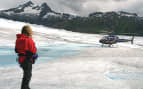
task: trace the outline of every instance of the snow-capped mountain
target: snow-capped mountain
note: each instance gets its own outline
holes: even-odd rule
[[[30,0],[29,2],[22,4],[24,5],[19,5],[18,7],[6,10],[2,11],[5,12],[18,13],[24,13],[22,12],[27,13],[33,13],[33,11],[36,11],[40,10],[40,7],[35,6]],[[30,11],[32,12],[29,12]]]
[[[44,3],[40,5],[37,5],[30,1],[29,2],[22,4],[14,8],[13,8],[6,10],[1,10],[0,13],[0,18],[4,18],[13,20],[17,21],[28,22],[33,24],[37,24],[44,25],[50,27],[64,29],[76,32],[93,33],[109,32],[108,31],[116,33],[114,34],[130,33],[134,33],[143,35],[143,30],[142,32],[143,26],[143,18],[138,16],[136,13],[131,13],[122,11],[116,12],[96,12],[89,14],[89,16],[88,17],[84,17],[72,15],[67,13],[63,13],[57,12],[53,10],[49,7],[47,3]]]
[[[18,21],[27,22],[35,24],[39,24],[44,25],[51,27],[58,27],[57,24],[58,24],[62,21],[66,21],[71,19],[75,17],[76,17],[76,16],[64,13],[59,13],[52,10],[47,4],[48,3],[42,3],[41,5],[37,5],[30,1],[28,2],[27,2],[18,6],[17,7],[6,10],[1,10],[0,13],[0,17],[3,18],[10,19]]]
[[[117,11],[119,12],[104,12],[106,13],[100,12],[95,12],[90,14],[89,16],[102,17],[110,17],[115,16],[115,15],[119,17],[123,16],[128,17],[137,17],[139,16],[135,13],[131,13],[122,11]]]
[[[39,6],[40,5],[36,5],[32,2],[30,1],[28,2],[23,4],[18,6],[18,7],[6,10],[4,10],[1,12],[8,14],[8,13],[11,14],[36,14],[38,16],[43,16],[47,14],[48,13],[50,13],[57,14],[53,11],[52,10],[46,3],[43,3],[43,4]]]
[[[135,13],[131,13],[122,11],[120,11],[117,13],[121,16],[125,16],[132,17],[136,17],[139,16]]]

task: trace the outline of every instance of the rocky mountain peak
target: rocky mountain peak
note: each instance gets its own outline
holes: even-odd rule
[[[89,14],[89,17],[104,17],[102,16],[107,17],[120,16],[118,17],[122,16],[131,17],[135,17],[139,16],[135,13],[131,13],[123,11],[119,11],[117,12],[114,11],[110,12],[96,12]]]
[[[29,1],[23,4],[18,6],[17,8],[19,9],[23,9],[27,7],[31,7],[35,4],[31,1]]]
[[[131,13],[123,11],[119,11],[119,14],[122,16],[135,16],[133,17],[139,16],[135,13]]]
[[[33,5],[35,4],[31,1],[29,1],[24,4],[22,5],[29,6]]]
[[[46,4],[48,3],[44,3],[41,5],[41,9],[48,12],[52,12],[51,8]]]
[[[43,3],[41,6],[40,18],[41,17],[42,17],[48,13],[51,12],[53,12],[51,8],[46,4],[48,3]]]
[[[29,1],[27,2],[16,7],[17,8],[13,8],[6,10],[1,11],[4,12],[10,12],[19,13],[24,12],[24,9],[28,7],[33,7],[34,5],[35,4],[31,1]]]

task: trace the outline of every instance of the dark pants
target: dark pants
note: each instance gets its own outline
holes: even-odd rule
[[[23,78],[21,86],[21,89],[30,89],[29,85],[32,75],[32,61],[27,59],[20,65],[23,70]]]

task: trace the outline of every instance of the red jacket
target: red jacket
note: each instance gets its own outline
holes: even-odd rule
[[[21,54],[27,55],[26,52],[28,51],[30,53],[35,54],[37,51],[37,49],[36,49],[34,41],[32,40],[33,39],[23,34],[17,34],[17,36],[15,48],[16,53]],[[19,56],[18,60],[19,58],[19,63],[23,63],[23,62],[26,57],[27,56]]]

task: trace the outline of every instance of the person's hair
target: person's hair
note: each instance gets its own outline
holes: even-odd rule
[[[30,26],[28,25],[24,25],[26,26],[23,26],[21,33],[29,37],[32,37],[32,30]]]

